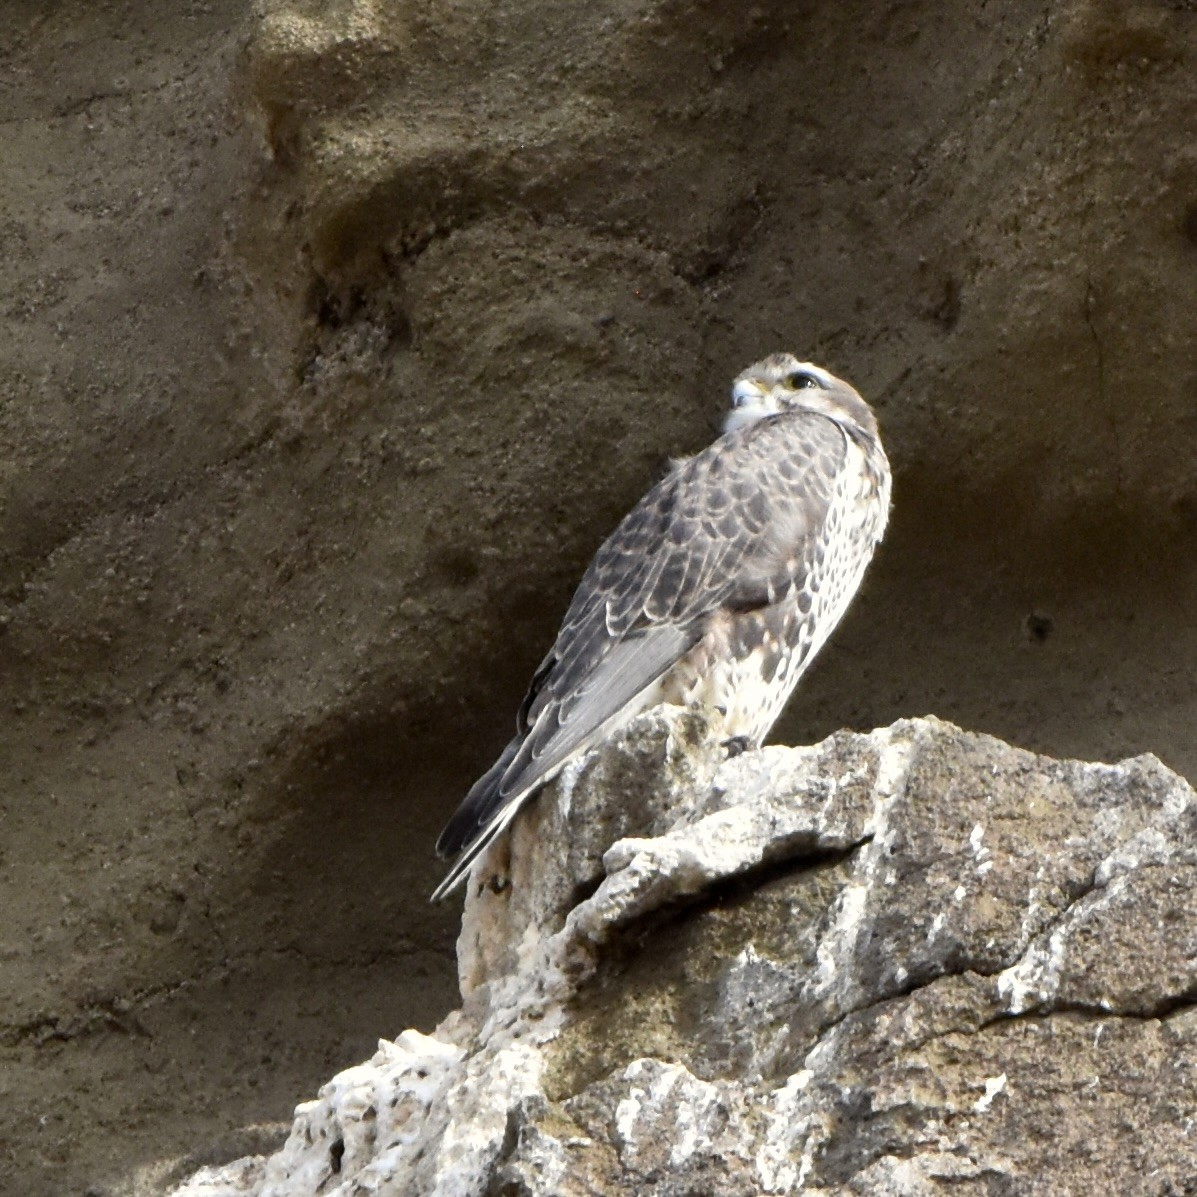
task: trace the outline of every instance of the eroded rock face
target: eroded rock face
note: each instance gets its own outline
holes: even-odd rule
[[[175,1197],[376,1193],[458,1195],[861,1193],[1043,1193],[1184,1193],[1197,1177],[1197,794],[1150,755],[1108,766],[1046,759],[932,719],[902,721],[867,735],[840,733],[810,748],[770,748],[724,762],[715,730],[692,713],[658,707],[564,776],[520,819],[508,848],[493,850],[471,878],[459,948],[464,1004],[429,1037],[409,1030],[304,1104],[280,1153],[197,1175]]]

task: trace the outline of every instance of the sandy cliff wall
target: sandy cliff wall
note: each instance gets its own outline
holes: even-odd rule
[[[254,1118],[287,1117],[293,1098],[405,1025],[428,1027],[453,1003],[452,914],[422,905],[439,872],[428,848],[442,819],[495,748],[589,553],[671,454],[693,450],[712,433],[732,374],[767,350],[792,347],[851,378],[878,406],[897,476],[892,530],[859,602],[778,732],[792,742],[927,711],[1053,754],[1108,759],[1146,749],[1195,774],[1197,461],[1197,17],[1188,3],[659,3],[140,3],[11,4],[0,79],[0,269],[4,283],[0,376],[0,999],[5,1100],[0,1147],[28,1168],[30,1195],[79,1190]]]

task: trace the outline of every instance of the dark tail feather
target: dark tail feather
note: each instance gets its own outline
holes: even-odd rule
[[[431,895],[430,900],[437,903],[465,882],[470,868],[478,857],[505,831],[528,797],[533,793],[534,789],[525,789],[510,801],[499,807],[497,814],[482,830],[478,837],[471,842],[453,864],[445,877]]]
[[[461,883],[474,860],[505,827],[513,811],[504,816],[504,809],[509,797],[500,792],[504,776],[521,745],[522,737],[517,736],[507,746],[492,767],[476,781],[438,838],[435,850],[444,857],[459,856],[431,896],[432,902],[440,901]]]
[[[505,772],[518,751],[523,738],[516,736],[506,747],[498,759],[472,786],[456,811],[440,834],[436,843],[436,853],[445,858],[456,856],[478,838],[483,830],[503,804],[499,789]]]

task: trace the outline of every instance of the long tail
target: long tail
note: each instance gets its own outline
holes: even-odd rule
[[[501,784],[505,774],[522,743],[523,736],[516,736],[506,747],[494,764],[474,784],[438,838],[435,851],[443,857],[459,856],[431,896],[433,903],[442,900],[462,882],[471,864],[509,823],[529,793],[502,795]]]
[[[516,736],[509,743],[494,763],[472,786],[439,836],[435,846],[437,854],[446,858],[455,856],[470,846],[503,804],[504,799],[500,792],[503,777],[522,744],[522,736]]]
[[[495,817],[476,839],[465,847],[460,856],[453,864],[446,876],[433,892],[430,898],[431,902],[439,902],[460,886],[465,880],[469,869],[477,858],[507,827],[526,801],[535,791],[537,787],[528,787],[510,798]]]

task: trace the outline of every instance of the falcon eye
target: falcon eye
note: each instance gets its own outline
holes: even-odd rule
[[[819,380],[812,374],[805,372],[795,372],[786,377],[784,381],[788,387],[794,390],[817,387],[820,385]]]

